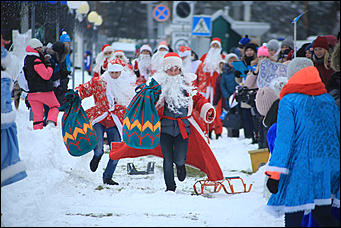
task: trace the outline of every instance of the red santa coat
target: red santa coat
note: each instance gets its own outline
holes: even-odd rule
[[[216,82],[218,75],[219,77],[219,72],[215,71],[211,74],[211,72],[205,72],[204,69],[204,64],[207,54],[206,52],[200,59],[201,62],[197,70],[197,73],[198,77],[196,81],[196,85],[198,86],[199,92],[201,92],[208,100],[212,105],[215,92]],[[209,125],[209,131],[215,131],[215,134],[222,134],[222,123],[219,117],[221,117],[220,116],[222,112],[222,101],[220,100],[217,105],[216,110],[217,114],[215,119],[213,123]],[[222,59],[225,59],[225,55],[223,54],[221,55]]]
[[[104,120],[105,121],[113,121],[121,134],[122,130],[122,125],[126,108],[124,106],[116,104],[114,108],[110,110],[110,108],[106,93],[106,89],[107,83],[100,77],[94,77],[86,83],[82,84],[75,88],[75,90],[78,90],[81,99],[92,96],[94,97],[95,106],[92,107],[86,110],[87,116],[88,114],[89,119],[93,125]]]
[[[188,112],[190,125],[190,131],[188,148],[187,155],[186,164],[191,165],[199,169],[207,175],[208,179],[213,181],[217,180],[221,180],[224,178],[220,167],[209,145],[209,140],[207,134],[204,118],[208,123],[206,116],[209,109],[213,108],[201,94],[193,92],[195,93],[192,97],[192,105],[188,108]],[[160,145],[153,149],[138,149],[127,146],[124,142],[113,142],[111,145],[110,158],[115,160],[123,158],[132,158],[149,155],[155,155],[153,156],[163,157]],[[163,117],[164,106],[163,105],[157,109],[161,120]]]

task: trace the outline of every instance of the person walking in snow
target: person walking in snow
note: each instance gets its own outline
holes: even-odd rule
[[[50,109],[48,113],[47,122],[47,127],[49,124],[57,126],[57,119],[59,111],[58,108],[60,105],[53,91],[53,84],[52,79],[53,69],[51,66],[51,61],[44,57],[42,51],[43,45],[39,39],[32,38],[26,48],[26,52],[27,54],[24,60],[24,67],[25,75],[28,84],[29,90],[27,98],[32,109],[34,121],[33,122],[33,130],[42,129],[43,125],[44,112],[43,105],[47,105]]]
[[[151,75],[151,66],[152,50],[151,48],[148,44],[144,44],[140,49],[140,53],[138,57],[132,61],[133,70],[137,77],[137,85],[139,85],[146,82],[149,78]]]
[[[311,210],[314,220],[321,226],[337,226],[341,224],[331,215],[332,206],[340,209],[340,112],[332,96],[328,94],[316,68],[311,60],[297,56],[288,65],[288,83],[281,89],[277,121],[277,132],[273,151],[266,169],[265,174],[269,176],[267,187],[272,194],[267,204],[267,210],[277,216],[285,215],[285,226],[301,226],[302,216]]]
[[[96,136],[98,137],[98,142],[94,151],[94,155],[90,163],[90,168],[92,172],[96,171],[99,163],[104,153],[103,147],[104,145],[104,132],[106,132],[108,138],[109,146],[111,146],[111,142],[120,142],[122,138],[122,125],[125,111],[131,99],[135,94],[135,81],[131,81],[130,78],[123,69],[123,62],[120,60],[113,60],[108,63],[108,70],[104,72],[104,74],[99,77],[93,77],[89,82],[79,85],[76,89],[82,99],[92,96],[94,97],[95,105],[86,111],[87,114],[96,132]],[[118,183],[111,179],[118,163],[118,160],[113,160],[109,158],[106,168],[103,174],[103,184],[118,185]]]

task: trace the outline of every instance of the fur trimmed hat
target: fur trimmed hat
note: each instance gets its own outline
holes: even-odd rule
[[[254,50],[255,53],[257,53],[258,47],[258,45],[254,43],[249,43],[245,46],[244,51],[244,52],[248,49],[250,48]]]
[[[182,66],[182,60],[180,56],[176,53],[172,52],[168,52],[164,57],[162,62],[162,66],[164,70],[167,70],[174,66],[178,66],[180,69]]]
[[[216,37],[217,38],[213,38],[210,44],[211,45],[215,43],[216,43],[220,46],[218,47],[221,47],[221,39]]]
[[[186,46],[180,46],[179,49],[179,56],[182,57],[190,56],[191,54],[191,48],[190,48]]]
[[[287,74],[289,79],[296,73],[302,69],[310,66],[314,66],[314,63],[309,59],[305,57],[295,57],[288,65],[287,70]]]
[[[318,47],[323,48],[327,50],[329,50],[329,47],[327,38],[322,36],[318,36],[313,42],[313,43],[312,47],[314,48]]]
[[[275,39],[271,39],[267,44],[267,48],[270,50],[274,50],[277,51],[280,47],[280,43]]]
[[[150,46],[148,44],[144,44],[140,49],[141,54],[143,50],[146,50],[150,52],[150,54],[152,54],[152,50]]]
[[[230,54],[226,55],[225,62],[228,63],[230,58],[235,57],[238,61],[239,59],[239,58],[236,54],[232,53],[228,53]]]
[[[118,59],[113,59],[115,60],[110,61],[108,65],[108,72],[121,72],[123,70],[122,61]]]
[[[43,45],[41,41],[36,38],[32,38],[29,42],[28,44],[31,48],[35,49],[41,47],[43,47]]]
[[[274,102],[279,98],[276,93],[272,88],[268,87],[262,87],[264,88],[260,88],[257,92],[255,100],[256,107],[258,111],[262,116],[266,116],[267,113]]]
[[[160,48],[164,48],[168,50],[166,51],[169,51],[168,43],[166,41],[162,41],[160,42],[159,42],[157,50],[160,50]]]
[[[103,45],[101,50],[103,51],[101,52],[110,52],[111,51],[112,53],[113,49],[112,46],[108,44],[104,44],[106,45]]]

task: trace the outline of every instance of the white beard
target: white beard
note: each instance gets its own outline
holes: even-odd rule
[[[110,107],[110,108],[114,108],[115,102],[120,105],[127,107],[135,94],[135,87],[127,72],[123,70],[120,77],[116,79],[111,78],[108,71],[105,72],[101,77],[103,80],[107,82],[106,94]]]
[[[184,73],[192,73],[192,61],[190,57],[188,55],[183,61],[183,65],[182,69],[184,70]]]
[[[204,61],[204,71],[207,72],[211,72],[218,71],[219,61],[222,59],[221,54],[220,55],[222,49],[220,48],[210,48],[206,57]]]
[[[144,76],[147,81],[150,73],[151,61],[151,56],[148,54],[140,54],[140,56],[138,58],[138,67],[141,74],[142,75]]]
[[[186,82],[183,75],[180,74],[176,76],[168,76],[164,71],[160,71],[154,75],[155,80],[161,85],[161,94],[159,98],[159,100],[156,106],[160,106],[163,102],[163,100],[168,104],[168,108],[173,112],[175,113],[179,113],[178,109],[182,107],[188,107],[190,103],[190,97],[184,95],[187,93],[191,93],[194,88],[191,84],[187,83]]]
[[[164,57],[168,52],[169,51],[157,51],[152,57],[151,62],[151,66],[153,70],[158,71],[162,68],[162,61]]]

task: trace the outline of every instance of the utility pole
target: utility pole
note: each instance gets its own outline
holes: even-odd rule
[[[26,2],[22,2],[21,5],[21,13],[20,11],[21,19],[21,24],[20,22],[21,28],[21,33],[26,33],[28,31],[29,27],[29,18],[28,3]]]
[[[35,2],[30,3],[32,4],[31,7],[31,25],[32,33],[31,37],[34,38],[35,36]]]
[[[152,11],[153,3],[156,1],[141,1],[141,4],[146,4],[147,8],[147,19],[148,35],[148,42],[153,48],[154,44],[155,43],[151,44],[152,39],[153,40],[154,40],[153,31],[154,31],[153,24],[153,18]]]

